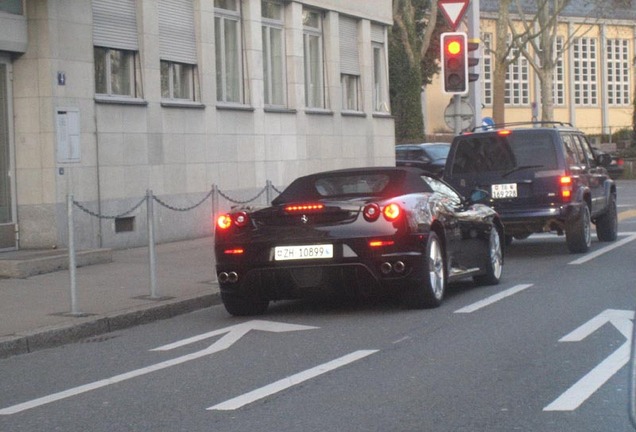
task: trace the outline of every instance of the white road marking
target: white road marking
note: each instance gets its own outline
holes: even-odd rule
[[[576,342],[581,341],[593,333],[608,322],[615,326],[623,335],[626,339],[625,343],[584,376],[554,401],[542,410],[547,411],[572,411],[576,409],[584,402],[617,372],[629,362],[631,343],[634,312],[622,310],[606,310],[559,340],[559,342]]]
[[[91,383],[66,390],[5,408],[0,410],[0,415],[10,415],[74,396],[144,375],[193,360],[227,349],[251,330],[275,331],[275,332],[305,330],[318,328],[314,327],[255,320],[253,320],[204,334],[208,337],[226,333],[223,337],[205,349],[152,365]],[[203,339],[203,337],[197,336],[171,344],[160,347],[153,350],[167,350]]]
[[[630,232],[628,237],[588,254],[580,258],[569,263],[571,265],[576,265],[583,264],[604,254],[612,250],[622,246],[632,241],[636,240],[636,234]]]
[[[313,378],[378,352],[380,350],[360,350],[299,373],[280,380],[268,385],[234,398],[208,408],[206,410],[235,410],[251,403],[269,396]]]
[[[488,306],[494,303],[524,290],[534,285],[532,284],[520,284],[491,296],[487,298],[462,308],[455,311],[454,313],[471,313]]]

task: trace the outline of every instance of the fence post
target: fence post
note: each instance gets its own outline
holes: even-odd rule
[[[68,236],[69,275],[70,277],[70,300],[71,306],[70,311],[70,315],[82,315],[78,310],[76,288],[76,255],[74,239],[73,207],[74,198],[72,194],[67,194],[67,214]]]
[[[268,207],[270,205],[272,200],[271,197],[272,193],[271,188],[272,190],[272,184],[270,180],[266,180],[266,198]]]
[[[157,291],[156,270],[156,256],[154,232],[154,222],[153,199],[152,189],[147,189],[146,195],[147,209],[147,219],[148,239],[149,261],[150,283],[150,299],[158,299]]]

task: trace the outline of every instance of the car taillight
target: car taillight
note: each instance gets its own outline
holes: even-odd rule
[[[284,210],[289,213],[306,212],[319,211],[324,209],[324,205],[320,203],[308,203],[306,204],[301,204],[289,205],[285,206]]]
[[[370,247],[377,248],[377,247],[381,247],[390,246],[394,244],[394,240],[370,240],[368,243]]]
[[[229,255],[239,255],[244,253],[244,249],[242,248],[231,248],[233,249],[228,249],[224,250],[224,254]]]
[[[401,215],[402,211],[399,205],[395,203],[391,203],[384,207],[383,212],[384,216],[387,221],[392,222],[398,219]]]
[[[221,230],[226,230],[230,228],[232,224],[232,219],[230,215],[228,214],[223,214],[217,218],[217,227]]]
[[[571,200],[572,196],[572,178],[569,176],[561,176],[560,181],[561,197],[564,202],[568,202]]]
[[[381,211],[379,205],[375,203],[371,203],[366,205],[363,210],[363,215],[366,221],[372,222],[378,219],[381,213]]]
[[[511,134],[513,132],[510,130],[504,130],[506,129],[496,132],[501,136],[507,136]]]
[[[622,158],[617,158],[616,160],[616,164],[619,166],[623,166],[624,164],[624,159]]]
[[[233,224],[239,228],[248,225],[249,221],[249,217],[247,213],[243,211],[235,213],[227,214],[220,215],[217,219],[217,226],[221,231],[229,229]]]

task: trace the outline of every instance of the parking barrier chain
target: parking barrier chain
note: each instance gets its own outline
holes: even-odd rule
[[[210,192],[197,203],[189,207],[185,207],[181,208],[170,205],[166,203],[153,194],[152,197],[156,202],[165,207],[171,210],[177,211],[184,212],[191,210],[201,205],[215,192],[213,188]]]
[[[254,201],[259,198],[262,194],[266,192],[267,188],[268,187],[264,187],[256,196],[251,199],[242,201],[233,199],[225,194],[220,190],[217,189],[218,194],[227,200],[235,204],[246,204],[250,202]]]
[[[144,197],[134,206],[129,210],[125,212],[121,213],[117,215],[104,215],[96,213],[85,207],[77,201],[73,200],[73,204],[86,213],[94,217],[101,219],[117,219],[132,213],[138,208],[146,201],[146,197]]]

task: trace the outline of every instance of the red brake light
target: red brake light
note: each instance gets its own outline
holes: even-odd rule
[[[233,217],[235,225],[239,227],[243,227],[247,225],[249,221],[249,218],[246,212],[242,211],[241,212],[234,214]]]
[[[402,211],[399,205],[395,203],[391,203],[384,207],[383,212],[384,216],[387,221],[392,222],[396,220],[400,217]]]
[[[221,230],[226,230],[230,228],[233,224],[239,228],[248,225],[249,221],[249,215],[244,211],[230,214],[223,214],[217,218],[217,227]]]
[[[379,247],[390,246],[394,244],[394,241],[392,240],[372,240],[368,243],[370,247]]]
[[[284,208],[285,212],[291,212],[289,213],[298,212],[319,211],[323,209],[324,205],[320,203],[309,203],[307,204],[289,205]]]
[[[563,176],[560,178],[561,194],[562,200],[567,202],[571,200],[572,188],[572,178],[569,176]]]
[[[234,248],[232,249],[228,249],[224,250],[224,254],[231,255],[237,255],[245,253],[243,248]]]
[[[379,205],[375,203],[370,203],[372,204],[368,204],[364,207],[363,214],[363,215],[366,221],[372,222],[378,219],[381,213],[381,211]]]
[[[222,230],[227,230],[225,229],[231,228],[230,227],[232,223],[232,219],[230,215],[228,214],[223,214],[217,218],[217,227]]]

